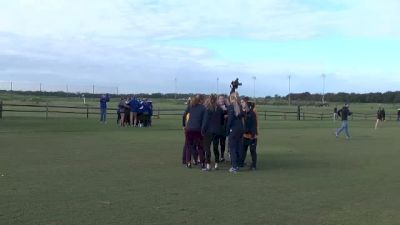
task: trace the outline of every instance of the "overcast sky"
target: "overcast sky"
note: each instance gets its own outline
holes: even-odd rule
[[[178,92],[196,92],[208,93],[217,91],[217,77],[220,92],[229,92],[229,82],[238,76],[243,83],[240,93],[253,95],[253,77],[256,77],[256,96],[280,94],[285,96],[288,91],[288,75],[292,75],[292,91],[321,93],[323,80],[321,75],[326,73],[326,92],[360,92],[400,90],[400,1],[396,0],[247,0],[180,0],[0,0],[0,81],[32,82],[56,85],[93,85],[111,87],[118,86],[121,92],[173,92],[175,77]]]

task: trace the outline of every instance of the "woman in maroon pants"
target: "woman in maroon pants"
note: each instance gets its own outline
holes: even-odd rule
[[[199,156],[202,169],[204,168],[204,164],[205,158],[203,146],[203,138],[201,133],[201,129],[205,121],[203,119],[205,115],[206,109],[202,102],[204,98],[200,95],[196,95],[192,101],[188,112],[190,115],[185,128],[186,139],[187,143],[186,154],[186,159],[187,167],[191,169],[191,160],[192,152],[197,150]]]

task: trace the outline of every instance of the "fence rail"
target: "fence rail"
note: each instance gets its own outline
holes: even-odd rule
[[[6,116],[15,116],[15,114],[26,114],[30,113],[47,119],[51,116],[55,117],[55,115],[75,115],[79,117],[88,119],[94,116],[98,116],[100,113],[99,107],[89,106],[91,105],[77,106],[68,106],[44,104],[23,104],[5,103],[0,100],[0,119]],[[303,110],[291,111],[287,111],[268,110],[264,111],[259,111],[258,114],[259,118],[265,120],[333,120],[333,114],[325,113],[307,112]],[[183,109],[167,109],[155,109],[153,112],[153,117],[158,118],[166,116],[182,116]],[[376,118],[376,114],[370,113],[355,113],[349,118],[352,120],[372,120]],[[116,114],[116,108],[109,108],[107,114],[111,116],[111,117]],[[385,117],[389,120],[397,120],[397,115],[389,114]]]

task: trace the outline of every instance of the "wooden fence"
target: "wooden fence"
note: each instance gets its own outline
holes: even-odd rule
[[[58,115],[73,115],[87,119],[100,116],[100,108],[87,105],[77,106],[68,106],[44,104],[16,104],[4,103],[0,100],[0,119],[6,116],[6,114],[10,114],[10,116],[16,116],[11,114],[14,113],[22,114],[22,116],[37,116],[47,118]],[[306,112],[300,108],[296,111],[281,111],[273,110],[259,111],[258,115],[260,119],[269,120],[333,120],[333,113],[324,113]],[[153,112],[153,117],[158,118],[173,116],[182,116],[183,109],[159,109],[155,108]],[[352,120],[373,120],[376,118],[376,114],[355,113],[349,118]],[[107,114],[113,117],[116,113],[117,108],[108,108]],[[397,120],[397,115],[387,114],[387,120]]]

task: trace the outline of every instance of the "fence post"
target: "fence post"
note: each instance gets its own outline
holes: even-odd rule
[[[4,101],[0,100],[0,119],[4,118],[3,117],[2,112],[3,114],[3,102]]]
[[[49,110],[48,106],[48,102],[46,102],[46,117],[45,117],[47,121],[48,117],[48,114]]]
[[[267,120],[267,112],[264,112],[264,119]]]
[[[300,122],[301,116],[300,115],[301,111],[300,113],[301,109],[299,104],[298,106],[297,113],[297,120],[299,120]]]
[[[86,104],[86,119],[89,119],[89,106],[90,105]]]
[[[160,119],[160,109],[158,109],[157,112],[157,118]]]
[[[303,114],[303,120],[305,120],[305,112],[301,113]]]

